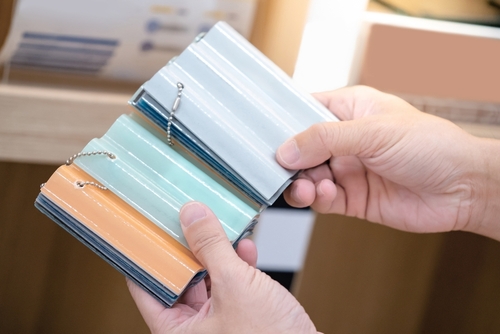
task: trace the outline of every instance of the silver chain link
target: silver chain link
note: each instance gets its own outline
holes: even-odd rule
[[[91,152],[81,152],[74,155],[67,160],[65,164],[67,165],[71,165],[74,161],[75,159],[83,156],[102,155],[106,155],[111,159],[115,159],[116,157],[113,153],[106,151],[93,151]]]
[[[95,182],[91,181],[76,181],[76,185],[81,188],[82,188],[88,185],[96,187],[102,190],[107,190],[108,188]]]
[[[173,104],[171,112],[168,118],[167,129],[167,140],[169,145],[172,147],[173,143],[171,139],[171,128],[175,112],[178,108],[180,104],[183,88],[184,90],[184,86],[182,83],[178,82],[177,84],[178,92]]]

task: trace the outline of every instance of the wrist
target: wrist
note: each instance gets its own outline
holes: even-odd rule
[[[500,241],[500,141],[491,139],[478,139],[479,143],[478,150],[476,151],[475,166],[477,172],[474,181],[474,197],[473,206],[471,210],[471,217],[469,226],[473,227],[469,231],[489,237]]]

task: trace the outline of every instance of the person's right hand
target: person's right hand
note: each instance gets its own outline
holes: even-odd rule
[[[358,217],[406,231],[421,232],[432,232],[456,230],[469,230],[500,240],[500,228],[498,216],[500,212],[500,146],[498,141],[477,138],[470,135],[449,121],[419,111],[401,99],[367,87],[358,86],[315,95],[314,96],[343,121],[316,124],[286,142],[277,150],[277,160],[284,167],[290,169],[305,169],[285,192],[285,198],[289,204],[298,207],[310,206],[321,213],[335,213]]]
[[[143,317],[153,333],[284,333],[316,333],[315,327],[304,309],[289,291],[255,267],[257,256],[255,245],[249,240],[242,240],[235,253],[218,219],[208,207],[198,202],[189,202],[183,206],[180,212],[180,219],[183,232],[192,252],[208,271],[211,278],[207,281],[202,281],[188,290],[172,308],[166,308],[148,293],[128,279],[128,284],[131,294]]]

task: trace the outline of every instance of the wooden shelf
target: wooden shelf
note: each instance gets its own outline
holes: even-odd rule
[[[127,102],[131,95],[115,93],[95,92],[89,92],[74,90],[23,86],[9,85],[0,85],[0,150],[0,160],[10,161],[61,164],[70,156],[80,151],[90,139],[102,136],[119,115],[130,112]]]
[[[80,77],[54,73],[15,70],[8,73],[8,81],[0,85],[0,160],[22,162],[60,164],[73,154],[80,151],[90,139],[103,135],[120,114],[132,112],[128,106],[127,101],[142,83],[115,82],[88,76]],[[256,16],[250,41],[288,74],[292,75],[300,43],[303,27],[306,17],[309,0],[302,0],[291,3],[287,0],[258,0]],[[0,19],[0,37],[5,36],[9,25]],[[8,5],[0,8],[12,8],[12,0]],[[0,78],[3,72],[0,68]]]
[[[118,332],[145,333],[149,332],[127,290],[124,277],[34,208],[33,202],[39,191],[38,186],[49,178],[56,166],[41,166],[27,163],[62,165],[70,155],[77,153],[93,138],[102,136],[119,115],[132,112],[126,103],[142,82],[128,83],[108,81],[93,77],[76,77],[44,72],[24,72],[18,70],[9,72],[8,81],[0,85],[0,182],[3,192],[0,196],[0,207],[3,213],[0,223],[0,296],[1,332],[63,332],[98,333]],[[309,0],[258,0],[258,7],[251,42],[286,72],[290,75],[293,71]],[[3,27],[7,27],[3,10],[6,4],[12,5],[12,0],[0,1],[0,47]]]

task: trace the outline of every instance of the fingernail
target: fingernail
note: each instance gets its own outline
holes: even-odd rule
[[[290,165],[291,165],[298,161],[300,157],[300,152],[299,150],[295,139],[291,139],[286,142],[281,146],[278,149],[278,154],[280,158],[285,164]]]
[[[300,196],[299,192],[297,188],[293,188],[295,189],[292,189],[291,195],[293,199],[296,203],[300,205],[303,204],[303,201],[301,197]]]
[[[180,214],[180,220],[182,224],[186,227],[190,226],[193,223],[197,221],[206,217],[206,212],[204,206],[198,203],[195,202],[184,205],[181,209]]]
[[[317,192],[319,196],[324,196],[324,189],[323,191],[324,182],[322,181],[318,184],[317,188]]]

